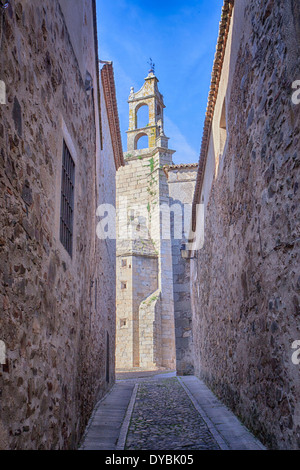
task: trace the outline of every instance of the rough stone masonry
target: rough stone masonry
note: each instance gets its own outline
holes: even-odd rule
[[[96,235],[96,206],[102,201],[115,204],[115,165],[102,87],[98,86],[98,68],[95,44],[95,8],[94,2],[46,0],[40,3],[35,0],[12,1],[8,9],[0,12],[3,17],[1,36],[0,78],[6,85],[6,105],[0,104],[0,215],[1,221],[0,244],[0,339],[5,345],[5,363],[0,365],[0,449],[75,449],[96,401],[113,385],[114,377],[115,296],[115,243],[97,240]],[[69,174],[70,169],[63,162],[63,148],[68,149],[75,166],[72,237],[73,249],[68,252],[62,243],[60,234],[62,209],[62,171]],[[93,81],[93,94],[86,86]],[[66,223],[70,222],[70,213],[65,213]],[[64,205],[70,189],[64,191]],[[102,130],[100,126],[100,109],[102,109]],[[103,144],[101,150],[100,137],[101,130]]]
[[[175,151],[168,149],[168,139],[164,133],[164,104],[163,97],[158,89],[158,80],[151,69],[141,89],[135,93],[132,88],[129,98],[129,129],[127,133],[127,150],[124,154],[125,166],[117,171],[117,203],[118,225],[117,250],[117,327],[116,360],[117,369],[147,368],[152,369],[163,367],[176,370],[181,374],[193,373],[192,341],[192,325],[189,280],[189,260],[183,258],[181,249],[186,239],[183,224],[184,219],[189,228],[188,216],[184,214],[185,204],[191,207],[196,177],[197,164],[173,166],[172,156]],[[147,109],[147,123],[140,122],[140,111],[143,107]],[[140,148],[139,142],[142,137],[146,137],[145,148]]]
[[[175,339],[171,239],[161,237],[161,227],[160,208],[162,203],[169,205],[167,180],[162,167],[172,162],[173,150],[168,149],[168,138],[164,135],[163,118],[164,102],[157,85],[158,80],[151,69],[143,86],[136,94],[132,89],[129,98],[129,123],[127,151],[124,155],[126,165],[117,172],[117,203],[118,225],[117,248],[117,334],[116,353],[117,369],[138,367],[149,368],[161,367],[175,368]],[[148,122],[141,126],[138,120],[138,112],[144,105],[148,109]],[[148,146],[143,149],[138,149],[138,142],[142,136],[148,137]]]
[[[240,0],[235,2],[225,1],[215,61],[195,196],[195,202],[205,204],[205,243],[202,249],[194,253],[191,271],[195,365],[196,373],[202,376],[209,385],[262,440],[269,448],[288,449],[300,449],[300,369],[292,361],[292,343],[300,338],[300,267],[299,190],[300,106],[292,103],[292,83],[300,77],[300,6],[297,0],[278,1]]]

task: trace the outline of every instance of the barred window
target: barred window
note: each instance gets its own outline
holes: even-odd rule
[[[75,164],[64,140],[63,145],[62,172],[61,193],[60,229],[60,240],[63,245],[72,258],[73,244],[73,227],[74,205],[74,193],[75,171]]]

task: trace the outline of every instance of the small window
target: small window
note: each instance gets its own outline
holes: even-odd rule
[[[68,253],[72,258],[73,246],[73,229],[74,207],[74,194],[75,172],[75,164],[64,140],[63,145],[62,172],[61,191],[61,199],[60,222],[60,240]]]
[[[127,282],[123,282],[122,280],[121,284],[121,288],[122,290],[127,289]]]
[[[123,267],[127,267],[127,260],[126,259],[122,259],[121,266]]]
[[[125,318],[121,319],[120,320],[120,328],[124,328],[127,327],[127,319]]]

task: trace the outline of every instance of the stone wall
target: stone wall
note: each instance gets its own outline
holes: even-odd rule
[[[116,347],[117,369],[124,369],[138,367],[148,367],[151,361],[147,363],[145,350],[146,346],[144,340],[146,335],[142,333],[146,328],[147,332],[147,343],[151,342],[151,320],[152,316],[141,315],[140,310],[143,305],[143,312],[147,311],[148,303],[147,298],[153,296],[158,284],[158,263],[156,255],[148,256],[121,256],[118,251],[117,264],[117,323],[118,339]]]
[[[175,321],[176,355],[176,369],[178,375],[189,375],[194,373],[192,318],[192,311],[190,293],[190,261],[187,249],[188,234],[191,212],[191,208],[197,172],[197,165],[175,165],[167,169],[170,201],[170,207],[174,209],[171,213],[172,260],[173,268],[174,317]]]
[[[216,108],[209,148],[211,162],[206,167],[201,202],[206,203],[205,236],[204,248],[196,253],[197,258],[192,261],[191,273],[195,358],[196,373],[202,376],[211,387],[270,448],[298,449],[300,445],[300,383],[299,366],[292,364],[292,342],[300,338],[299,307],[299,158],[300,106],[292,103],[292,82],[300,77],[299,23],[300,13],[299,2],[293,0],[281,1],[277,0],[263,1],[236,1],[227,51],[229,64],[222,71],[228,74],[218,96],[221,101]],[[224,96],[226,96],[227,138],[224,155],[218,155],[219,136],[218,132],[220,111]]]
[[[134,159],[118,170],[116,183],[117,191],[117,282],[116,290],[117,294],[117,334],[116,353],[117,369],[139,367],[140,363],[139,346],[139,311],[140,303],[146,299],[149,295],[157,289],[158,269],[157,252],[150,236],[150,224],[148,207],[149,195],[148,191],[149,187],[148,174],[150,173],[149,158],[142,159]]]
[[[138,156],[127,156],[125,167],[120,168],[117,173],[117,218],[118,222],[117,253],[118,258],[117,273],[117,334],[116,357],[118,369],[137,367],[174,367],[175,359],[172,272],[171,241],[161,239],[160,204],[169,205],[168,186],[165,175],[161,167],[170,161],[170,155],[174,152],[166,150],[162,152],[155,149],[150,153],[149,148],[147,153],[143,152]],[[122,266],[122,262],[126,262],[126,266]],[[150,345],[152,341],[152,350]]]
[[[1,226],[0,249],[0,339],[6,343],[6,364],[0,367],[0,444],[2,448],[21,449],[66,449],[75,448],[88,420],[95,403],[114,382],[114,370],[115,301],[114,297],[115,245],[96,239],[96,207],[108,188],[108,202],[114,202],[114,167],[111,146],[100,150],[97,89],[97,75],[93,28],[87,34],[90,54],[87,67],[94,80],[94,93],[86,93],[82,77],[59,2],[54,0],[20,2],[12,0],[11,5],[4,13],[3,32],[0,61],[0,79],[5,82],[7,90],[6,105],[0,105],[0,208]],[[61,244],[59,235],[63,139],[66,143],[75,163],[75,184],[73,254],[72,259]],[[85,2],[85,16],[92,18],[92,2]],[[110,142],[108,126],[103,126],[104,141]],[[107,163],[99,163],[100,152]]]
[[[151,291],[153,292],[140,303],[139,310],[139,356],[140,360],[139,365],[143,368],[152,369],[161,364],[161,322],[160,299],[161,293],[159,289]]]

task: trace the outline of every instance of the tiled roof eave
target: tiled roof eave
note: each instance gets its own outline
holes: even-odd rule
[[[189,164],[181,164],[166,166],[168,170],[185,169],[192,168],[196,168],[198,167],[198,163],[191,163]]]
[[[125,165],[122,144],[119,120],[118,110],[117,105],[115,85],[113,67],[112,63],[106,63],[101,70],[101,77],[103,88],[108,118],[110,132],[116,169],[120,167]]]

